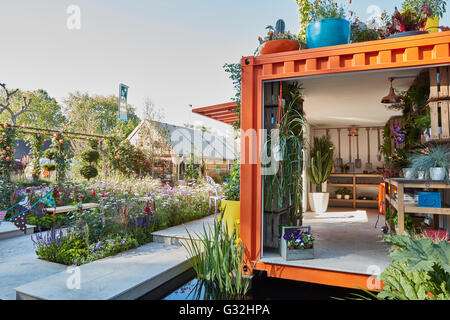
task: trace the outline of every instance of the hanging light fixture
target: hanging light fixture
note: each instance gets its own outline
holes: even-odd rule
[[[391,83],[390,89],[388,95],[382,98],[381,103],[386,104],[392,104],[401,103],[403,100],[401,96],[396,95],[394,89],[392,85],[394,78],[389,78],[389,79]]]

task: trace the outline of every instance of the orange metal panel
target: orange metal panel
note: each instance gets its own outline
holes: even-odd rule
[[[374,287],[369,288],[369,286],[378,286],[383,287],[382,281],[368,275],[341,272],[308,268],[264,263],[256,264],[254,269],[259,270],[266,271],[269,277],[273,277],[299,281],[342,287],[353,288],[353,289],[362,288],[367,290],[380,291],[378,290],[374,290]]]
[[[322,48],[294,51],[257,56],[244,57],[241,61],[242,71],[241,126],[243,133],[247,130],[257,130],[257,154],[260,155],[260,149],[262,122],[262,105],[263,81],[319,75],[379,70],[446,65],[450,65],[450,31],[431,34],[366,42]],[[260,167],[259,158],[257,163],[248,163],[245,158],[250,148],[244,139],[246,135],[241,135],[241,205],[240,234],[247,251],[248,264],[259,260],[261,251],[261,230],[262,218],[261,205],[262,199]],[[302,268],[290,267],[282,267],[282,270],[270,269],[271,274],[278,274],[279,277],[335,285],[344,285],[354,281],[358,284],[362,284],[366,276],[345,274],[344,278],[349,280],[341,283],[329,272],[313,270],[306,271]],[[267,267],[262,263],[263,268]]]

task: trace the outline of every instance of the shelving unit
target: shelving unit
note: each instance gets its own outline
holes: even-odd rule
[[[329,198],[330,202],[345,203],[351,203],[353,208],[357,208],[357,204],[377,204],[378,199],[370,200],[363,200],[357,199],[358,195],[357,188],[379,188],[379,183],[383,183],[383,179],[382,175],[376,174],[365,174],[351,173],[353,174],[345,173],[343,174],[335,173],[331,174],[327,184],[328,187],[346,187],[352,189],[352,198],[347,200],[345,199]],[[370,178],[375,180],[374,184],[365,182],[363,183],[358,183],[358,178]],[[333,182],[333,178],[351,179],[352,183],[347,183]]]
[[[385,182],[387,185],[385,189],[385,195],[386,203],[397,210],[398,220],[398,234],[404,234],[404,229],[405,213],[415,213],[441,215],[450,215],[450,208],[444,207],[440,208],[420,207],[419,208],[415,202],[404,201],[405,188],[423,189],[427,190],[431,189],[442,190],[446,190],[450,189],[450,184],[446,181],[418,180],[410,180],[402,178],[395,178],[391,179],[386,179]],[[395,186],[397,189],[397,199],[395,199]]]

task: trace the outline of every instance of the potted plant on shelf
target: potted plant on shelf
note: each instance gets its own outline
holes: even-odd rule
[[[349,189],[345,187],[344,188],[342,192],[343,195],[345,200],[349,200],[352,194],[352,190]]]
[[[230,179],[224,188],[224,192],[226,199],[221,201],[221,208],[223,211],[223,220],[226,224],[229,234],[231,234],[236,224],[236,221],[240,219],[240,165],[238,161],[236,161],[230,173]]]
[[[351,33],[350,22],[345,19],[346,16],[344,7],[336,2],[336,0],[317,0],[312,3],[309,3],[307,19],[309,23],[306,28],[306,38],[307,48],[315,48],[346,44],[350,43]]]
[[[323,191],[323,185],[328,179],[332,170],[333,154],[333,145],[329,137],[323,136],[319,138],[315,137],[314,140],[314,146],[311,151],[311,165],[308,169],[308,174],[312,183],[316,185],[316,192],[309,193],[309,201],[312,211],[319,213],[323,213],[327,210],[329,199],[329,193]]]
[[[290,33],[289,31],[285,32],[285,22],[280,18],[276,23],[275,28],[270,25],[265,28],[269,31],[268,32],[265,38],[260,37],[258,38],[260,45],[254,54],[260,54],[260,55],[290,51],[299,50],[301,43],[297,36]]]
[[[408,9],[401,12],[398,11],[397,7],[396,7],[393,15],[391,21],[387,23],[386,28],[386,38],[393,38],[424,34],[429,32],[424,30],[427,20],[432,14],[430,7],[427,3],[423,3],[419,11]]]
[[[336,198],[337,199],[342,199],[343,195],[344,195],[343,190],[344,189],[339,189],[335,192]]]
[[[432,180],[444,180],[448,178],[447,173],[448,168],[450,165],[450,144],[447,143],[443,144],[431,145],[427,147],[422,149],[417,153],[412,154],[409,158],[412,165],[411,167],[414,172],[425,172],[425,176],[427,173]]]
[[[410,10],[419,14],[421,10],[424,3],[428,5],[430,12],[429,16],[423,29],[423,30],[431,33],[438,32],[439,26],[439,21],[443,16],[446,11],[446,0],[404,0],[402,7],[402,11]]]
[[[280,253],[284,260],[293,260],[314,259],[314,236],[312,235],[310,226],[300,226],[298,227],[283,227],[280,246]]]

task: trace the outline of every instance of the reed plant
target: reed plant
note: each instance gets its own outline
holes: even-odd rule
[[[245,278],[243,272],[244,250],[244,246],[236,236],[236,229],[233,229],[231,236],[228,232],[226,227],[222,222],[215,219],[212,227],[203,225],[203,232],[192,235],[187,230],[189,238],[188,242],[184,245],[190,255],[193,268],[199,280],[205,282],[209,283],[208,287],[214,287],[222,297],[224,293],[231,299],[239,299],[244,297],[248,291],[249,287],[249,282]]]

